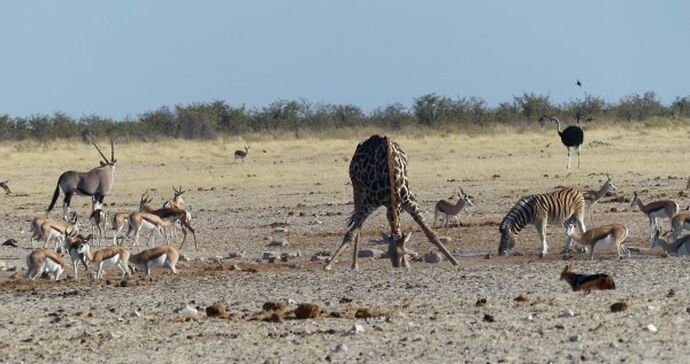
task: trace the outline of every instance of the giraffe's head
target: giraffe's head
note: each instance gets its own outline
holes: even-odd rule
[[[411,231],[403,234],[399,232],[397,234],[389,235],[384,235],[384,242],[388,244],[388,255],[392,264],[394,268],[403,267],[409,268],[407,260],[405,255],[406,253],[406,248],[405,244],[410,241],[411,235]]]

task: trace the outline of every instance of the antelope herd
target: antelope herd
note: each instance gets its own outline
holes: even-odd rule
[[[195,248],[199,249],[195,231],[191,224],[192,215],[184,206],[182,186],[172,186],[173,196],[159,208],[150,205],[153,200],[146,191],[140,196],[138,211],[111,211],[109,220],[104,201],[113,187],[115,172],[114,144],[112,139],[110,159],[103,154],[96,143],[92,143],[102,158],[99,166],[87,172],[66,171],[60,175],[48,211],[52,211],[61,190],[64,194],[63,221],[54,220],[45,215],[35,217],[30,224],[32,250],[36,241],[43,242],[42,247],[33,250],[27,257],[27,278],[34,279],[45,274],[57,281],[65,268],[65,255],[71,260],[73,278],[77,280],[80,263],[88,273],[89,265],[97,266],[94,278],[103,278],[105,269],[112,266],[118,267],[123,276],[131,275],[134,268],[141,268],[147,276],[154,267],[167,267],[175,275],[179,253],[177,249],[167,245],[155,246],[156,237],[163,239],[175,237],[178,228],[183,234],[179,249],[183,248],[189,232],[193,235]],[[349,168],[355,206],[342,243],[323,267],[329,271],[346,246],[353,244],[352,269],[358,269],[358,257],[360,230],[367,217],[380,206],[386,206],[390,232],[383,239],[388,246],[388,255],[394,267],[409,267],[406,247],[412,231],[403,232],[400,223],[400,213],[404,210],[410,214],[432,244],[438,248],[452,264],[457,265],[457,261],[425,221],[421,211],[410,190],[407,177],[407,157],[398,144],[385,137],[374,135],[357,146]],[[591,225],[594,205],[608,194],[619,189],[609,175],[599,189],[586,191],[570,188],[521,198],[508,212],[499,226],[500,242],[498,249],[500,255],[508,254],[515,245],[517,235],[526,225],[533,224],[540,236],[541,256],[547,255],[546,225],[561,225],[565,232],[565,252],[571,252],[573,240],[594,259],[595,247],[607,244],[615,246],[619,257],[631,256],[626,241],[629,231],[625,225],[612,224],[587,228],[584,219],[587,215]],[[690,235],[681,236],[682,231],[690,228],[690,211],[681,211],[673,200],[659,200],[644,204],[635,190],[630,203],[649,218],[650,244],[654,247],[659,246],[669,254],[684,255],[689,254]],[[435,203],[433,224],[435,228],[439,217],[443,218],[442,226],[447,229],[452,218],[456,219],[460,212],[474,205],[471,197],[460,187],[456,203],[442,199]],[[79,234],[78,214],[68,211],[73,194],[90,196],[92,200],[89,218],[91,233],[86,236]],[[582,277],[567,266],[562,275],[575,289]],[[571,147],[575,147],[578,153],[582,140],[581,129],[572,140],[562,140],[568,148],[568,168]],[[671,220],[670,241],[666,241],[658,223],[659,217]],[[131,240],[130,248],[138,248],[142,232],[147,234],[145,250],[133,255],[125,245]],[[235,162],[246,158],[250,147],[235,151]],[[106,227],[109,222],[112,233],[112,245],[107,246]],[[566,137],[560,130],[560,121],[553,117],[545,117],[557,123],[560,137]],[[1,181],[0,187],[11,194],[7,181]]]

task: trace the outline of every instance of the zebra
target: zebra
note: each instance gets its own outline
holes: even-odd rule
[[[547,224],[558,225],[573,216],[581,232],[587,231],[584,223],[585,207],[585,199],[581,192],[572,188],[566,188],[554,192],[524,197],[517,202],[504,218],[499,227],[501,238],[498,250],[500,255],[505,255],[514,247],[516,234],[529,224],[534,224],[540,237],[542,246],[540,254],[541,258],[547,254],[546,228]],[[565,250],[570,251],[572,239],[566,236],[565,245]]]

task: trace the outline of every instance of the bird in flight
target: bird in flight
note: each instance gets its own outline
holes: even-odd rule
[[[577,86],[582,87],[582,84],[580,80],[578,79],[577,78],[576,84]]]

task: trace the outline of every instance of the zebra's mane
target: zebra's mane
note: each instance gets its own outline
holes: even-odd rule
[[[521,198],[509,211],[504,218],[500,225],[500,231],[504,233],[508,232],[515,233],[520,231],[528,224],[532,222],[533,213],[526,216],[524,210],[534,203],[535,195]]]

